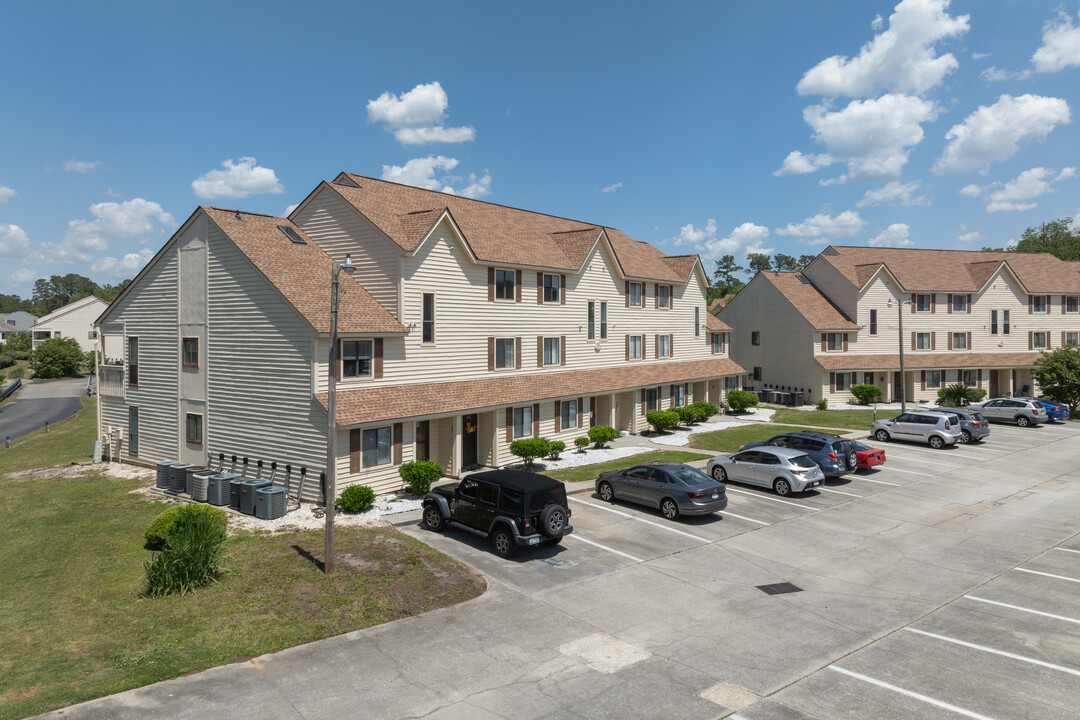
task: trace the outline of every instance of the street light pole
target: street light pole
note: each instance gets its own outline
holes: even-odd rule
[[[903,324],[903,313],[904,305],[908,305],[912,302],[909,300],[905,301],[898,301],[897,305],[898,309],[899,329],[898,345],[899,349],[900,383],[900,389],[901,411],[906,413],[906,384],[904,339]],[[893,299],[889,298],[887,305],[889,307],[893,306]]]
[[[332,263],[330,343],[328,366],[328,411],[326,481],[324,492],[324,500],[326,505],[325,524],[324,573],[329,575],[334,573],[334,529],[336,494],[336,452],[337,448],[336,397],[336,373],[338,350],[338,319],[339,273],[344,270],[351,275],[355,269],[350,255],[346,254],[344,263]]]

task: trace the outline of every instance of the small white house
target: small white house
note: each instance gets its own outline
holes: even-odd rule
[[[91,295],[62,307],[39,319],[31,328],[33,343],[35,349],[43,342],[52,338],[74,338],[84,352],[91,352],[95,346],[94,321],[108,307],[109,303],[95,296]]]
[[[10,333],[21,332],[29,332],[31,328],[37,320],[37,317],[25,311],[17,311],[9,314],[0,314],[0,342],[6,342]]]

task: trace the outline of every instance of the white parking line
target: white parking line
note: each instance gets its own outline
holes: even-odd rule
[[[766,526],[770,525],[771,523],[754,519],[740,515],[735,514],[725,510],[721,512],[725,516],[729,516]]]
[[[745,491],[734,489],[729,486],[726,491],[751,496],[763,500],[765,500],[790,505],[801,508],[816,511],[820,509],[815,507],[810,506],[770,497]]]
[[[909,474],[913,474],[922,476],[927,477],[932,477],[932,473],[927,473],[915,471],[908,470],[892,467],[884,467],[878,466],[877,470],[882,471],[899,472]]]
[[[1069,549],[1069,548],[1056,547],[1052,549],[1068,552],[1080,554],[1080,550]]]
[[[871,677],[850,671],[833,665],[828,668],[848,676],[900,694],[961,715],[978,720],[993,720],[992,718],[966,710],[957,706],[889,684]]]
[[[1031,570],[1017,567],[1015,570],[1033,574],[1035,574],[1063,580],[1080,583],[1080,579],[1038,571]]]
[[[1021,661],[1080,677],[1080,670],[1054,664],[1028,657],[992,648],[941,635],[907,627],[906,630],[914,633],[977,650],[994,654],[1012,659]]]
[[[1010,441],[1015,438],[1010,438],[1010,440],[1003,440],[999,437],[991,435],[980,443],[976,443],[974,447],[979,447],[988,448],[994,445],[1000,444],[1018,448],[1029,448],[1033,447],[1031,443],[1018,441],[1014,442]]]
[[[709,544],[712,540],[670,527],[627,513],[611,508],[581,500],[572,496],[568,496],[571,500],[594,508],[603,510],[662,529],[670,532],[688,537]]]
[[[1076,619],[1014,605],[991,600],[965,594],[964,598],[985,603],[999,606],[1050,618],[1068,622],[1080,624],[1080,619]]]
[[[822,487],[816,489],[826,492],[828,492],[859,498],[865,497],[862,495],[857,494],[840,491],[828,488]]]
[[[898,456],[894,454],[892,459],[902,462],[917,462],[955,468],[966,467],[965,465],[944,462],[937,460],[928,460],[903,456]]]
[[[854,474],[853,478],[869,482],[891,486],[896,487],[902,486],[900,484],[894,483],[873,479],[867,477],[855,475]]]
[[[571,538],[591,545],[609,552],[626,558],[638,563],[645,562],[641,559],[636,557],[603,545],[599,543],[589,540],[575,533],[573,534],[564,536],[564,538]]]

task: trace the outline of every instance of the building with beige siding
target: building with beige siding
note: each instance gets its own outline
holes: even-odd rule
[[[884,390],[883,400],[898,401],[903,381],[907,400],[934,400],[941,386],[958,383],[981,387],[991,396],[1031,395],[1038,391],[1031,372],[1041,351],[1077,344],[1080,327],[1080,265],[1045,254],[829,246],[802,271],[760,273],[718,315],[736,330],[732,357],[749,372],[755,390],[802,393],[807,404],[823,397],[840,402],[852,401],[851,385],[873,383]],[[904,349],[905,377],[900,380],[900,347]]]
[[[31,329],[33,344],[35,349],[43,342],[52,338],[74,338],[84,352],[91,352],[95,347],[94,320],[107,308],[109,303],[95,296],[91,295],[66,305],[38,319]]]
[[[165,458],[203,464],[208,452],[307,470],[310,478],[325,470],[328,383],[337,387],[337,475],[340,485],[363,483],[379,491],[400,488],[399,465],[415,459],[435,459],[453,476],[473,467],[500,467],[516,462],[508,448],[513,439],[539,435],[572,443],[596,423],[635,433],[645,430],[644,412],[700,400],[722,403],[728,389],[740,386],[743,370],[729,356],[731,328],[707,311],[707,279],[698,256],[669,256],[614,229],[343,173],[318,187],[285,219],[200,206],[101,318],[100,433],[113,457],[146,464]],[[329,368],[330,268],[348,255],[357,269],[352,277],[341,275],[338,362]]]

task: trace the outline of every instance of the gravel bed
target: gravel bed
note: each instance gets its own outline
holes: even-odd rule
[[[582,453],[575,450],[564,450],[559,460],[550,460],[546,459],[534,461],[533,471],[538,472],[551,471],[605,462],[655,450],[656,448],[645,446],[624,446],[624,447],[596,449],[591,448]],[[519,470],[521,466],[513,466]]]

